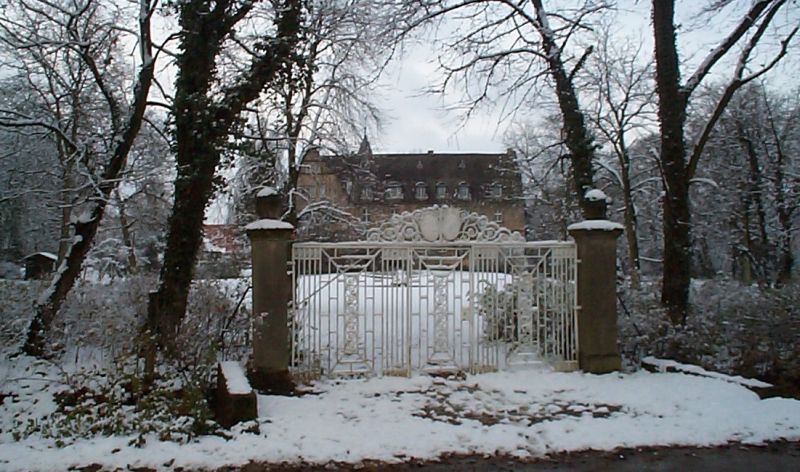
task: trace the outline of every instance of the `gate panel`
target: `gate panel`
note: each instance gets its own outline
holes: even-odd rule
[[[548,362],[564,369],[577,368],[576,299],[576,250],[573,242],[529,242],[473,213],[462,219],[462,231],[428,227],[423,232],[412,223],[436,221],[436,211],[445,211],[442,221],[453,222],[453,209],[434,208],[416,221],[413,214],[398,215],[393,227],[382,227],[383,234],[393,236],[370,241],[339,243],[298,243],[293,246],[292,264],[294,295],[291,305],[291,369],[296,376],[307,377],[347,375],[408,375],[415,371],[436,372],[466,371],[481,372]],[[456,235],[455,240],[442,240],[442,234]]]

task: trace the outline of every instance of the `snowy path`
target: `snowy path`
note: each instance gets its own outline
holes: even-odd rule
[[[719,380],[677,373],[648,373],[593,375],[577,373],[530,372],[520,371],[471,376],[464,380],[443,380],[429,377],[334,381],[316,383],[313,394],[297,397],[259,397],[260,434],[236,432],[231,440],[208,436],[186,445],[149,439],[143,448],[128,447],[130,436],[83,440],[59,449],[50,442],[31,438],[15,443],[5,432],[0,438],[0,470],[62,470],[72,466],[99,463],[108,467],[147,466],[162,469],[176,467],[211,468],[254,461],[358,462],[365,459],[401,461],[413,458],[433,458],[446,453],[475,454],[506,454],[519,457],[540,456],[551,453],[589,449],[609,450],[619,447],[674,445],[712,446],[733,441],[751,443],[782,439],[800,440],[800,401],[778,398],[762,400],[742,386]]]

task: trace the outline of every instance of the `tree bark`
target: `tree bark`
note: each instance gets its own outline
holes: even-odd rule
[[[116,192],[116,198],[118,202],[119,220],[123,243],[127,251],[127,258],[128,272],[135,273],[137,269],[137,262],[134,237],[130,230],[131,223],[128,220],[125,208],[125,202],[119,192]]]
[[[633,202],[629,168],[630,166],[630,160],[624,143],[621,138],[621,157],[626,156],[621,159],[621,175],[623,195],[624,211],[624,224],[629,257],[631,265],[631,282],[632,288],[638,289],[640,285],[640,264],[637,225],[635,209]]]
[[[167,241],[158,290],[150,300],[151,319],[158,336],[158,343],[169,354],[174,352],[174,341],[185,315],[194,267],[202,240],[204,213],[213,191],[215,172],[227,137],[244,107],[257,98],[268,83],[276,78],[293,56],[300,35],[302,0],[283,0],[276,8],[277,37],[266,39],[263,53],[254,59],[249,69],[231,82],[233,86],[223,91],[219,99],[213,99],[211,90],[215,83],[215,63],[222,44],[238,21],[253,7],[249,3],[233,13],[220,1],[210,11],[203,0],[195,0],[182,4],[180,18],[183,34],[178,64],[175,101],[175,145],[177,172],[173,210],[168,222]]]
[[[663,213],[664,260],[661,303],[667,308],[669,317],[673,324],[685,323],[688,312],[691,256],[691,246],[689,192],[684,134],[685,115],[687,96],[680,86],[680,73],[674,21],[674,0],[653,0],[652,5],[656,63],[656,82],[659,99],[659,115],[661,137],[660,156],[665,190],[662,204]]]
[[[776,151],[776,157],[774,177],[773,196],[777,210],[779,229],[777,238],[778,246],[778,271],[776,279],[779,284],[785,284],[791,281],[794,262],[794,255],[792,249],[793,214],[797,206],[787,201],[786,188],[786,177],[784,167],[787,161],[783,143],[786,138],[788,129],[793,125],[786,122],[784,132],[779,132],[769,101],[765,94],[765,105],[768,112],[768,124],[770,132],[775,141]]]
[[[752,141],[747,135],[741,122],[737,120],[736,125],[737,137],[746,155],[749,170],[748,187],[745,191],[748,193],[748,199],[755,207],[758,236],[757,245],[750,235],[748,227],[748,246],[750,253],[756,264],[756,275],[758,282],[762,284],[768,282],[769,252],[770,245],[767,231],[766,212],[763,197],[763,179],[759,159]]]
[[[553,33],[548,26],[547,15],[541,0],[533,0],[533,4],[536,10],[537,20],[537,28],[542,38],[542,46],[547,60],[549,73],[555,83],[557,99],[562,117],[565,135],[564,142],[570,153],[570,161],[573,185],[582,211],[586,216],[587,209],[585,193],[594,186],[592,164],[594,157],[595,145],[586,125],[585,118],[581,110],[572,79],[574,73],[568,74],[561,56],[561,50],[556,41]],[[582,60],[575,67],[580,67]],[[586,55],[592,51],[588,50]]]

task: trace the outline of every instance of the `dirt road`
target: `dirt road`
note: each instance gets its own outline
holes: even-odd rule
[[[732,445],[714,448],[665,448],[625,449],[612,452],[600,452],[592,451],[559,455],[546,459],[529,462],[523,462],[507,457],[457,456],[447,457],[437,462],[413,462],[398,464],[370,463],[357,465],[331,463],[320,467],[307,464],[252,464],[239,468],[223,468],[216,472],[240,472],[330,470],[387,471],[393,472],[410,471],[442,472],[447,471],[571,471],[586,472],[605,471],[636,472],[687,471],[732,472],[773,471],[800,471],[800,442],[783,442],[762,446]]]

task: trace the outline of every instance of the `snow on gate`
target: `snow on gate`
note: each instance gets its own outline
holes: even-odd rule
[[[576,249],[573,242],[525,242],[522,237],[477,214],[446,207],[434,207],[394,216],[379,228],[369,232],[367,241],[336,243],[295,243],[292,252],[293,300],[291,304],[291,369],[296,376],[309,378],[346,375],[409,375],[415,372],[482,372],[547,362],[565,370],[577,368],[576,298]]]

